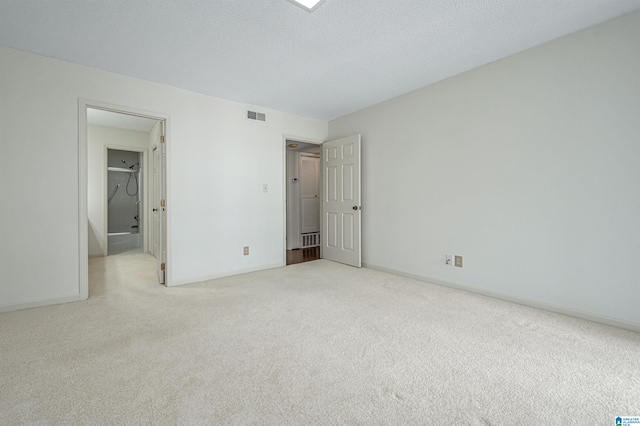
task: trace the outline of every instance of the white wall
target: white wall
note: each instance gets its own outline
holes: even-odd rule
[[[106,168],[105,147],[109,147],[126,150],[142,151],[148,153],[150,133],[95,125],[87,125],[87,134],[88,178],[88,218],[89,256],[103,256],[107,251],[108,243],[105,226],[105,191]],[[148,190],[148,158],[146,154],[143,166],[143,206],[147,206]],[[146,241],[148,234],[148,221],[143,220],[142,236]]]
[[[0,225],[0,311],[79,298],[78,203],[78,99],[82,98],[169,115],[168,154],[168,215],[169,239],[168,280],[171,285],[283,264],[284,228],[284,151],[283,134],[322,140],[326,139],[327,123],[263,108],[241,104],[7,48],[0,48],[0,183],[21,178],[21,187],[2,185],[2,218]],[[246,120],[246,109],[267,113],[267,122]],[[251,246],[251,256],[242,256],[243,245]],[[269,193],[262,193],[262,183],[269,183]]]
[[[287,250],[297,249],[301,246],[300,235],[300,194],[299,153],[295,151],[286,151],[287,161],[287,231]],[[298,178],[298,182],[292,182],[292,178]]]
[[[328,123],[330,140],[361,132],[363,143],[363,262],[370,266],[550,305],[640,325],[640,73],[640,13],[636,13],[557,40]],[[444,265],[445,254],[464,255],[463,269]]]

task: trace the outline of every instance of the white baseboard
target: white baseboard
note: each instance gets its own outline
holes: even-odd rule
[[[72,295],[55,298],[45,299],[40,299],[23,302],[12,303],[0,305],[0,312],[7,312],[31,308],[41,307],[46,306],[78,301],[81,300],[79,294]]]
[[[640,324],[582,311],[551,304],[513,296],[506,294],[474,287],[465,286],[415,275],[371,264],[363,264],[364,267],[409,278],[428,283],[439,285],[485,296],[518,304],[569,316],[636,332],[640,332]]]
[[[184,285],[197,283],[225,277],[260,271],[265,270],[278,268],[286,266],[286,262],[278,262],[280,263],[259,266],[257,267],[246,268],[225,272],[223,273],[183,279],[177,280],[170,280],[169,287],[179,286]]]

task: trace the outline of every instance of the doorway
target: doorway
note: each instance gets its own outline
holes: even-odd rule
[[[106,193],[107,217],[107,254],[111,255],[125,251],[143,251],[143,236],[144,214],[146,207],[142,197],[143,187],[143,152],[114,149],[107,148],[107,189]]]
[[[320,156],[321,145],[292,139],[285,139],[286,163],[286,218],[286,264],[289,265],[321,259],[320,245],[321,241],[320,206],[321,193]]]
[[[314,247],[319,244],[319,253],[296,256],[303,261],[321,258],[356,267],[362,267],[361,248],[361,221],[362,217],[361,194],[361,135],[358,134],[324,142],[298,141],[297,138],[285,137],[285,248],[285,259],[291,259],[293,253],[289,251],[304,248],[308,241],[303,239],[305,235],[302,231],[312,230],[302,224],[302,192],[300,179],[302,167],[299,158],[303,155],[299,152],[319,153],[318,171],[313,171],[318,174],[318,179],[308,179],[309,185],[317,181],[317,186],[310,192],[317,201],[318,206],[313,213],[318,212],[319,224],[318,241],[312,240],[316,235],[308,235]],[[299,194],[291,193],[297,190]],[[306,215],[307,220],[312,215]]]
[[[81,186],[80,191],[80,292],[83,300],[89,296],[88,262],[93,258],[99,258],[126,253],[149,257],[150,261],[139,264],[155,265],[159,283],[166,285],[166,163],[166,137],[167,117],[80,99],[79,104],[79,131],[80,165]],[[118,265],[117,260],[108,264]]]

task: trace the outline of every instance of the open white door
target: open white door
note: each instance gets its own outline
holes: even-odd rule
[[[153,251],[157,251],[157,271],[159,282],[166,285],[165,275],[166,271],[166,235],[167,231],[166,220],[166,155],[165,132],[165,123],[161,122],[161,131],[160,142],[154,153],[154,233]],[[160,200],[156,206],[156,199]]]
[[[161,198],[160,191],[160,150],[161,152],[160,143],[160,137],[159,135],[157,145],[153,147],[153,171],[152,212],[151,251],[152,255],[157,259],[161,257],[160,244],[161,230],[160,207]]]
[[[150,199],[152,207],[149,220],[149,242],[150,252],[157,260],[160,256],[160,235],[161,231],[160,208],[161,195],[160,192],[160,170],[161,142],[163,123],[162,121],[158,121],[151,131],[152,148],[151,161],[151,167],[152,173],[150,177],[150,182],[149,187],[151,196]]]
[[[322,143],[322,174],[323,178],[322,221],[322,258],[358,267],[361,266],[361,184],[360,176],[361,164],[360,150],[361,139],[360,134],[336,140]]]

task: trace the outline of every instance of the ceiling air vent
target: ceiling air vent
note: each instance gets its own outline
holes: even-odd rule
[[[249,119],[261,121],[266,121],[266,116],[264,113],[260,113],[253,111],[247,111],[247,118]]]

